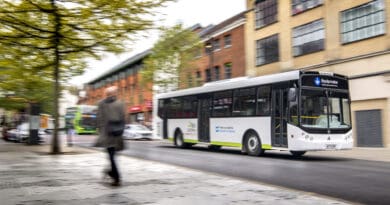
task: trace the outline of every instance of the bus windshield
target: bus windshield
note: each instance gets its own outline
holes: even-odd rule
[[[322,90],[318,90],[302,89],[301,96],[301,125],[306,128],[329,129],[347,129],[351,127],[351,120],[350,113],[349,100],[348,93],[344,92],[334,91],[327,89]]]
[[[81,112],[82,114],[86,114],[95,115],[97,112],[97,107],[95,106],[84,106],[82,107],[81,108]]]

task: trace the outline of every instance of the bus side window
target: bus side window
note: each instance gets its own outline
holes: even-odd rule
[[[212,112],[214,117],[222,117],[231,116],[232,102],[232,91],[222,91],[224,92],[220,92],[214,93],[213,104],[213,112]]]
[[[257,115],[265,116],[266,115],[270,115],[271,101],[271,91],[270,86],[260,86],[262,87],[258,87],[257,94]]]
[[[234,91],[233,110],[233,116],[253,116],[255,113],[255,109],[256,103],[255,105],[256,96],[256,92],[255,88],[246,88],[244,89],[239,89]]]
[[[164,118],[166,117],[166,112],[165,112],[167,108],[167,101],[169,100],[161,100],[161,98],[158,102],[158,116],[163,119]]]
[[[180,98],[171,98],[168,104],[168,109],[167,114],[169,118],[177,118],[181,117],[182,111],[182,102]]]
[[[196,97],[190,96],[188,97],[184,97],[182,102],[183,104],[183,112],[184,112],[182,117],[187,118],[192,118],[196,117],[197,113],[197,101]]]

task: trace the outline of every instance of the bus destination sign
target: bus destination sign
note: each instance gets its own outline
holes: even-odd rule
[[[316,87],[327,88],[344,89],[348,89],[348,83],[347,79],[342,78],[338,77],[331,76],[313,75],[303,75],[301,79],[301,85],[304,86]]]

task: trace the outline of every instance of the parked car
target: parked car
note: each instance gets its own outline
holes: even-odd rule
[[[139,124],[127,124],[126,123],[125,128],[123,135],[124,139],[152,139],[153,137],[153,133],[150,129],[143,125]]]
[[[29,123],[23,123],[17,127],[18,131],[19,131],[18,140],[20,142],[26,141],[28,138],[30,134]],[[38,131],[39,140],[40,142],[44,141],[44,136],[45,138],[46,133],[44,129],[40,128]]]
[[[5,136],[4,138],[9,141],[17,141],[18,135],[18,130],[15,128],[10,128],[12,129],[7,129],[5,132]]]
[[[30,131],[28,122],[26,122],[19,125],[14,129],[12,129],[7,132],[8,138],[9,140],[18,142],[22,142],[26,141],[29,137],[29,133]],[[44,141],[45,136],[46,134],[44,130],[45,129],[39,129],[38,132],[39,141],[41,142]]]

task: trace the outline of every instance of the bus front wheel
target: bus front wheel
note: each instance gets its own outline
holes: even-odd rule
[[[261,146],[261,142],[257,134],[253,132],[248,132],[245,137],[245,139],[244,143],[245,149],[248,155],[253,156],[259,156],[263,154],[264,152],[264,151]]]
[[[183,135],[181,131],[176,131],[174,142],[174,145],[177,147],[183,148],[186,147],[186,143],[184,142]]]

